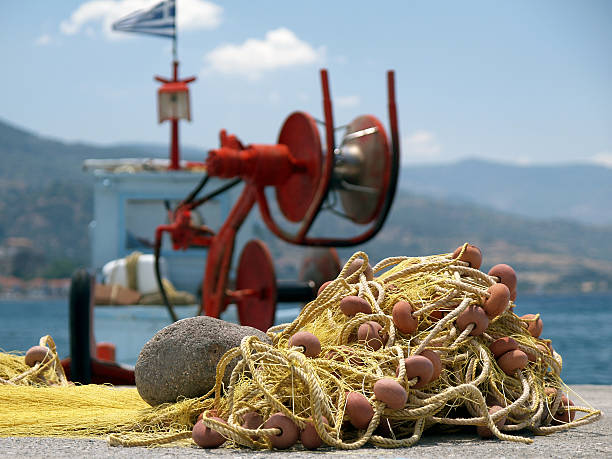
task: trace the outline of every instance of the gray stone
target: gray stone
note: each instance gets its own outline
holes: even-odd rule
[[[141,397],[148,403],[154,406],[166,402],[174,402],[181,396],[190,398],[200,396],[208,392],[215,385],[216,367],[221,358],[229,349],[239,346],[243,337],[254,335],[264,342],[271,343],[266,334],[254,328],[242,326],[206,316],[198,316],[177,321],[159,331],[142,349],[135,367],[136,386]],[[239,359],[235,359],[227,367],[223,382],[227,385],[232,371]]]

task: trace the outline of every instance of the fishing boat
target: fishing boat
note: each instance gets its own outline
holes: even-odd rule
[[[189,86],[196,77],[180,78],[176,46],[175,4],[169,0],[159,4],[146,14],[136,12],[115,24],[117,30],[151,33],[153,24],[161,24],[159,34],[173,38],[172,78],[155,77],[161,84],[157,92],[159,123],[169,121],[171,134],[169,160],[87,160],[83,167],[94,179],[94,220],[91,225],[92,267],[74,273],[70,294],[70,357],[62,363],[71,380],[88,383],[134,384],[133,369],[113,361],[112,346],[95,344],[92,325],[96,283],[100,283],[103,266],[128,257],[136,250],[150,257],[156,290],[172,321],[178,319],[164,277],[177,288],[198,297],[198,313],[218,317],[231,304],[236,305],[239,323],[264,330],[273,325],[277,303],[304,301],[314,298],[319,284],[338,275],[340,263],[334,248],[359,245],[374,237],[382,228],[394,198],[399,167],[399,139],[393,71],[387,72],[387,90],[390,137],[379,119],[372,115],[358,116],[346,125],[342,138],[337,144],[328,72],[324,69],[320,71],[324,122],[319,122],[310,114],[300,111],[289,114],[280,128],[275,144],[247,144],[225,130],[219,131],[220,147],[209,151],[205,161],[191,163],[180,159],[179,120],[191,120]],[[245,222],[256,206],[259,210],[258,225],[277,238],[296,246],[324,248],[323,254],[308,260],[298,281],[278,281],[274,263],[265,243],[253,237],[255,230]],[[336,236],[330,223],[334,218],[348,220],[358,229],[349,236]],[[312,230],[316,219],[326,219],[322,231]]]

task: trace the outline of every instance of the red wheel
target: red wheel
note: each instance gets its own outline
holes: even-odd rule
[[[251,240],[245,246],[241,254],[237,272],[236,287],[237,291],[246,290],[253,290],[253,294],[243,296],[237,303],[239,320],[241,325],[250,326],[266,332],[274,323],[276,304],[276,278],[272,258],[266,245],[261,240]]]
[[[283,184],[276,187],[276,196],[278,204],[284,216],[291,222],[300,222],[304,217],[309,207],[312,202],[321,178],[321,172],[322,154],[320,137],[316,122],[309,114],[302,112],[295,112],[286,119],[281,129],[277,143],[287,145],[293,158],[306,164],[306,170],[301,173],[292,174],[290,178]]]

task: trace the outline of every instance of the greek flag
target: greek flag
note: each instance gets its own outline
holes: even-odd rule
[[[118,31],[148,34],[175,38],[176,31],[175,24],[175,0],[166,0],[157,4],[150,9],[146,10],[139,10],[117,21],[112,25],[112,29]]]

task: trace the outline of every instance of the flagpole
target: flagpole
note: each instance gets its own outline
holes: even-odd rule
[[[169,170],[176,170],[180,169],[179,156],[179,122],[178,118],[173,118],[171,121],[171,134],[170,157],[170,161]],[[178,82],[178,68],[179,64],[177,56],[177,30],[176,25],[177,5],[175,0],[174,5],[174,10],[173,23],[174,27],[173,42],[173,77],[174,82]]]
[[[160,121],[169,120],[171,125],[170,142],[170,159],[169,170],[176,170],[180,168],[179,136],[179,118],[190,120],[188,90],[185,85],[194,81],[195,77],[179,80],[179,65],[177,49],[177,25],[176,16],[177,0],[164,0],[148,10],[139,10],[113,23],[112,28],[119,31],[140,33],[170,37],[168,29],[170,25],[166,19],[172,14],[172,80],[156,76],[155,79],[163,83],[158,93],[170,93],[175,99],[169,103],[178,104],[176,97],[180,93],[186,93],[186,112],[180,112],[177,105],[177,112],[163,118],[159,110]],[[161,98],[157,102],[161,105]]]
[[[174,4],[173,29],[174,29],[173,40],[173,48],[172,46],[173,60],[174,62],[178,62],[177,53],[177,30],[176,25],[177,7],[177,3],[175,0]]]

